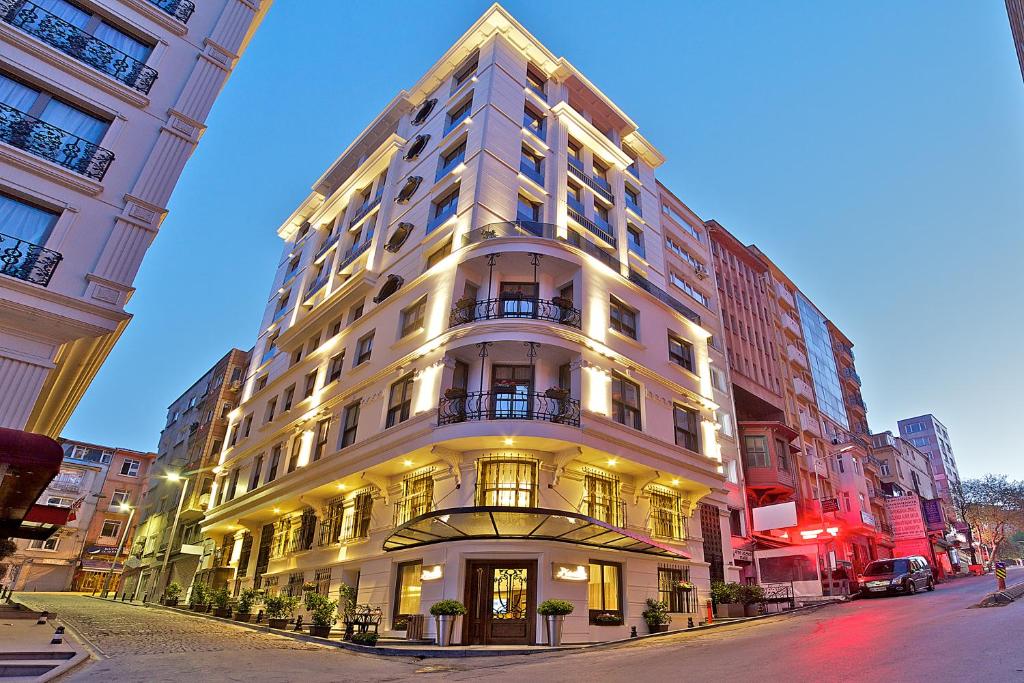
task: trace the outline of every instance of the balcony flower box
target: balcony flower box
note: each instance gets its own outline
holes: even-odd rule
[[[467,394],[466,389],[457,387],[451,387],[446,389],[444,393],[446,399],[453,400],[466,398]]]
[[[555,400],[562,401],[569,397],[569,391],[566,389],[558,387],[551,387],[545,390],[545,397]]]

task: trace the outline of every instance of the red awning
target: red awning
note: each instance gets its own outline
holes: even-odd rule
[[[67,525],[72,508],[33,504],[23,519],[24,522],[32,522],[42,524],[49,524],[61,526]]]
[[[59,443],[46,436],[23,431],[0,428],[0,464],[3,474],[0,489],[0,536],[23,537],[20,532],[22,522],[35,502],[59,471],[63,457],[63,451]]]
[[[4,463],[18,467],[28,467],[39,466],[53,469],[54,475],[58,469],[63,458],[63,451],[59,443],[47,436],[19,430],[0,428],[0,463]]]

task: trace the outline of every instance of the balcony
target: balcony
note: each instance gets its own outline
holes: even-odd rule
[[[799,339],[801,335],[800,326],[792,316],[783,311],[780,317],[784,331],[788,333],[795,338]]]
[[[614,236],[594,222],[587,218],[576,209],[571,206],[567,209],[569,218],[577,223],[612,246],[616,245],[616,240]]]
[[[795,363],[804,369],[808,368],[808,361],[806,355],[795,346],[791,344],[787,348],[788,356],[791,362]]]
[[[314,262],[319,262],[322,257],[337,243],[340,237],[340,232],[329,236],[317,252],[314,258]]]
[[[645,278],[636,272],[631,270],[629,274],[629,280],[654,296],[680,314],[699,325],[701,321],[700,315],[693,311],[663,290],[650,282]]]
[[[795,302],[793,296],[783,284],[776,282],[776,294],[780,302],[792,310],[795,310]]]
[[[6,143],[94,180],[101,181],[114,157],[113,153],[95,144],[0,102],[0,141]]]
[[[148,0],[154,5],[183,24],[187,24],[193,13],[195,8],[194,3],[189,0]]]
[[[377,195],[370,201],[362,205],[356,212],[349,224],[350,229],[358,223],[371,212],[378,207],[381,201],[381,195]]]
[[[506,297],[505,298],[460,302],[450,312],[449,326],[454,327],[458,325],[485,320],[512,319],[538,320],[556,323],[581,330],[582,319],[581,312],[564,301]]]
[[[610,184],[602,178],[593,177],[585,172],[578,164],[579,163],[570,157],[568,165],[569,172],[595,192],[609,202],[614,204],[614,198],[612,194]]]
[[[859,375],[853,368],[849,367],[844,367],[842,373],[843,377],[850,380],[859,386],[861,385],[861,379]]]
[[[820,426],[817,419],[813,418],[806,414],[800,414],[800,427],[805,431],[820,437],[821,433]]]
[[[854,394],[850,394],[847,398],[848,402],[853,405],[859,407],[861,410],[866,411],[866,403],[860,395]]]
[[[580,427],[580,403],[578,399],[553,397],[545,393],[518,393],[511,391],[487,391],[485,392],[467,392],[465,396],[441,397],[438,408],[438,425],[456,424],[468,421],[499,420],[530,420],[543,421]]]
[[[0,0],[0,20],[23,31],[73,58],[90,66],[141,93],[148,94],[158,75],[156,71],[134,58],[27,0]],[[175,3],[163,2],[170,5]]]
[[[793,380],[794,388],[798,396],[799,396],[808,401],[813,402],[814,400],[814,395],[811,386],[806,382],[798,378]]]
[[[0,272],[4,275],[42,286],[47,287],[56,269],[63,257],[60,253],[20,239],[16,237],[0,233]]]
[[[326,271],[324,274],[309,284],[304,294],[304,299],[308,299],[321,290],[326,285],[328,280]]]
[[[370,245],[370,241],[367,240],[358,245],[354,245],[346,251],[338,268],[339,272],[343,270],[350,265],[356,260],[365,252],[367,251]]]
[[[542,172],[524,160],[520,164],[520,172],[525,176],[533,181],[542,187],[544,186],[544,177]]]
[[[782,470],[777,467],[744,467],[744,474],[746,487],[776,494],[791,493],[795,490],[795,478],[793,472],[789,470]]]
[[[633,163],[626,167],[626,171],[636,179],[640,181],[640,176],[636,160]]]

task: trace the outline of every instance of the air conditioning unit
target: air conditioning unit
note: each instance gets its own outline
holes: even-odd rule
[[[696,275],[699,279],[705,279],[708,277],[709,273],[706,267],[702,265],[695,265],[694,268]]]

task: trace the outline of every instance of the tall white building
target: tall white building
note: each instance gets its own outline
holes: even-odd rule
[[[948,431],[944,425],[931,413],[897,421],[901,437],[909,442],[928,458],[934,480],[936,494],[941,498],[949,520],[957,520],[958,516],[950,487],[958,485],[960,478]]]
[[[645,632],[641,614],[648,598],[666,600],[679,619],[700,618],[712,576],[735,580],[727,498],[738,494],[731,398],[704,223],[657,183],[654,171],[665,159],[638,131],[635,123],[567,60],[554,55],[496,4],[415,84],[398,95],[344,151],[278,231],[284,245],[239,406],[234,410],[202,533],[218,547],[196,580],[299,594],[304,581],[335,597],[342,583],[358,588],[357,602],[382,608],[384,633],[402,634],[408,621],[442,598],[460,599],[471,609],[457,638],[465,643],[536,643],[543,637],[535,606],[547,597],[571,600],[577,607],[564,626],[566,642],[624,638],[632,625]]]
[[[0,388],[0,426],[57,436],[131,317],[125,310],[143,256],[157,234],[178,177],[204,131],[207,114],[271,1],[263,0],[0,0]]]

